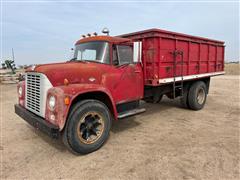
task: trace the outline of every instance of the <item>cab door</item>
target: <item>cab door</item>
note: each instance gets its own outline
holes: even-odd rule
[[[143,73],[141,64],[137,62],[133,62],[133,47],[130,45],[113,45],[112,50],[112,64],[113,64],[112,68],[114,76],[114,80],[112,88],[112,93],[117,104],[141,99],[143,96]]]

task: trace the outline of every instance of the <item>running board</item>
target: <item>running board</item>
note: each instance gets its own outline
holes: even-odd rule
[[[118,116],[119,119],[123,118],[137,114],[145,112],[147,110],[144,108],[140,108],[142,109],[135,109],[123,112],[119,113]]]

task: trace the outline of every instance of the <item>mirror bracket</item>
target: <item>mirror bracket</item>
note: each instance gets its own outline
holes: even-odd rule
[[[134,42],[133,45],[133,62],[142,62],[142,42],[140,41],[136,41],[138,42]]]

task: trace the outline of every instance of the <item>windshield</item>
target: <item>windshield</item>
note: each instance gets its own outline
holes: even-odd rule
[[[106,42],[96,41],[94,42],[88,42],[79,44],[75,46],[75,50],[73,60],[84,61],[91,61],[101,63],[105,63],[109,64],[110,63],[109,56],[109,44]]]

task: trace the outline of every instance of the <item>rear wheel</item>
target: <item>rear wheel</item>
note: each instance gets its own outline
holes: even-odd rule
[[[64,132],[64,143],[74,152],[82,154],[86,154],[94,151],[100,148],[106,141],[109,135],[111,124],[111,116],[109,111],[105,104],[101,103],[100,101],[94,100],[85,100],[76,104],[73,108],[68,119]]]
[[[180,97],[180,103],[183,108],[189,108],[188,96],[189,92],[189,84],[185,84],[183,88],[183,95],[184,96]]]
[[[188,98],[188,102],[189,108],[195,110],[199,110],[203,108],[205,104],[207,96],[207,91],[206,84],[202,81],[198,81],[191,85],[191,86],[189,90]]]

